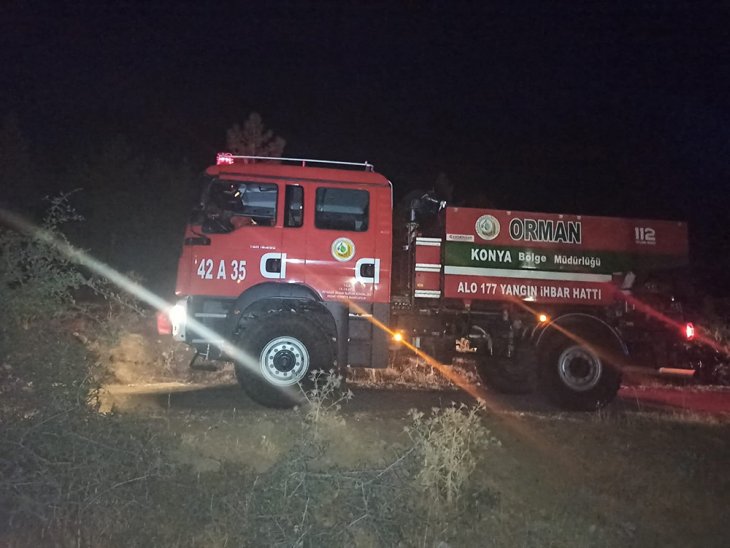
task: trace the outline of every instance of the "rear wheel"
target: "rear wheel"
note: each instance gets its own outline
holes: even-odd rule
[[[523,394],[532,392],[535,388],[536,378],[536,368],[533,353],[525,351],[516,353],[512,358],[489,356],[482,356],[478,358],[477,370],[484,383],[498,392],[509,394]]]
[[[239,337],[239,347],[244,353],[235,360],[235,368],[238,381],[251,398],[264,405],[274,407],[291,407],[303,402],[303,392],[311,388],[312,384],[310,373],[314,370],[330,371],[333,367],[334,361],[330,340],[316,324],[295,313],[274,313],[258,318],[250,323]]]
[[[453,360],[454,352],[454,340],[447,337],[426,337],[422,342],[422,351],[438,362],[443,365],[451,365]]]
[[[620,386],[621,376],[619,369],[612,363],[610,345],[600,344],[581,345],[561,336],[545,353],[541,368],[541,383],[549,398],[562,407],[574,410],[583,410],[588,411],[600,409],[615,399]]]

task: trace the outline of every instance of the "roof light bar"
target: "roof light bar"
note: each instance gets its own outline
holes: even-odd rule
[[[367,171],[374,171],[374,165],[367,162],[350,162],[295,158],[274,157],[241,155],[233,155],[232,153],[222,152],[217,154],[216,159],[216,165],[233,165],[238,160],[243,160],[245,164],[247,160],[259,160],[298,163],[305,167],[308,164],[323,164],[339,166],[359,167],[363,168]]]
[[[216,159],[216,165],[233,165],[234,161],[233,154],[229,153],[222,152],[217,154]]]

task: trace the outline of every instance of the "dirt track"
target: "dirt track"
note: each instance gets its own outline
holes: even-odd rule
[[[706,414],[720,416],[730,416],[730,387],[678,387],[670,385],[624,386],[619,395],[619,404],[631,408],[647,408],[669,410],[680,412],[696,413],[702,415]]]
[[[245,396],[233,380],[214,384],[162,383],[151,384],[111,385],[107,387],[111,397],[107,402],[125,408],[159,406],[176,409],[223,410],[235,409],[262,412],[263,408]],[[606,413],[625,412],[668,412],[707,415],[730,419],[730,387],[708,387],[680,386],[664,383],[656,383],[647,385],[633,384],[623,386],[616,401],[606,409]],[[354,399],[343,408],[343,413],[373,412],[396,416],[412,407],[426,409],[453,401],[473,404],[473,398],[466,393],[456,390],[425,390],[372,388],[354,384],[352,388],[355,394]],[[509,396],[488,392],[490,400],[508,412],[530,412],[548,414],[562,414],[559,410],[539,395]]]

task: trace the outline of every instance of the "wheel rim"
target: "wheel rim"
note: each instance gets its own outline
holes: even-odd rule
[[[572,346],[563,351],[560,356],[558,362],[558,370],[561,381],[572,390],[581,392],[589,390],[593,388],[598,384],[602,371],[602,363],[598,356],[584,348],[577,346]]]
[[[296,338],[288,336],[281,336],[270,341],[262,350],[260,356],[260,365],[263,376],[269,383],[279,386],[287,386],[295,384],[303,379],[309,368],[310,359],[309,354],[304,344]]]

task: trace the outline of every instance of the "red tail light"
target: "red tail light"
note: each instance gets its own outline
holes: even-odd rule
[[[687,340],[693,340],[695,336],[695,329],[694,324],[690,322],[685,324],[685,336]]]
[[[230,153],[218,153],[216,157],[216,165],[234,165],[234,160],[233,155]]]
[[[165,312],[159,311],[156,314],[157,331],[159,335],[172,335],[172,325],[168,316]]]

